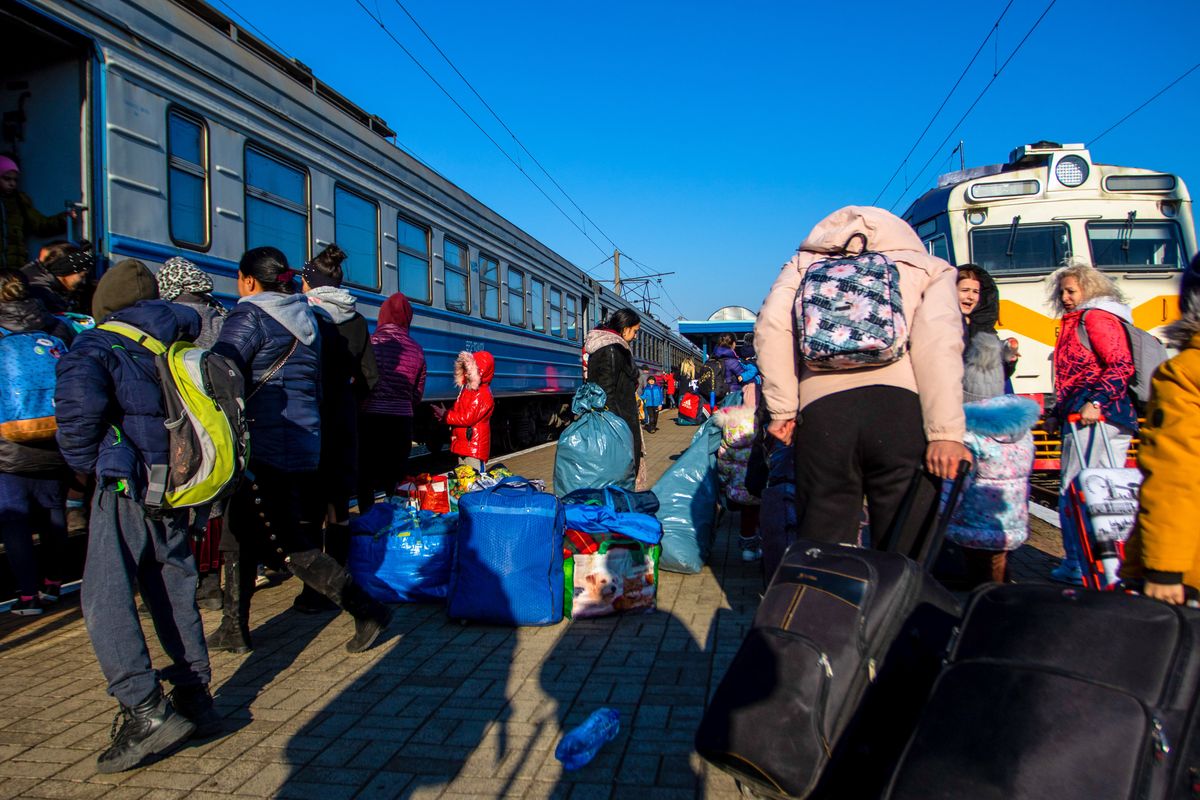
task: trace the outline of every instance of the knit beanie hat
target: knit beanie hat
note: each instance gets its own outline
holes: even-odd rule
[[[74,274],[90,272],[95,263],[95,259],[92,254],[84,251],[73,251],[65,254],[45,265],[46,269],[54,276],[66,276]]]
[[[142,300],[150,300],[159,298],[159,288],[154,276],[143,262],[133,259],[127,259],[120,262],[105,273],[97,284],[93,299],[93,315],[96,320],[102,321],[110,315],[133,305]]]
[[[212,278],[187,259],[176,256],[168,259],[156,275],[161,298],[172,302],[181,294],[187,293],[198,294],[206,294],[211,292],[214,286]]]

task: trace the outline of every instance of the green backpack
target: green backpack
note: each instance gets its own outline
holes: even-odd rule
[[[176,342],[168,346],[126,322],[112,321],[97,326],[139,343],[155,355],[167,418],[165,423],[169,437],[169,464],[151,465],[145,504],[149,511],[163,511],[207,505],[224,499],[235,489],[249,459],[249,432],[244,411],[244,381],[240,369],[229,359],[188,342]]]

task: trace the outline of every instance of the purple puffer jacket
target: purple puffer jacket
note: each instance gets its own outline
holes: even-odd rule
[[[379,324],[371,337],[380,378],[363,405],[363,412],[401,416],[413,416],[415,408],[422,400],[426,378],[426,365],[423,349],[409,334],[407,327],[392,323]]]

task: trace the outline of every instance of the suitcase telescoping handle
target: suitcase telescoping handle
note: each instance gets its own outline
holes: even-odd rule
[[[964,459],[960,462],[945,504],[930,526],[920,532],[919,537],[903,554],[914,560],[927,572],[931,569],[944,541],[951,517],[965,487],[966,480],[971,470],[971,462]],[[917,470],[897,512],[891,528],[876,548],[892,552],[901,552],[904,545],[902,533],[917,497],[930,477],[922,467]]]
[[[1084,450],[1079,423],[1082,415],[1072,414],[1067,417],[1068,425],[1068,431],[1074,439],[1077,452],[1082,463],[1086,464],[1088,460],[1086,451]],[[1091,447],[1094,447],[1097,436],[1103,443],[1104,450],[1108,460],[1108,467],[1113,468],[1125,467],[1125,462],[1117,463],[1108,436],[1104,435],[1103,431],[1092,425]],[[1104,422],[1105,417],[1101,416],[1097,424]]]

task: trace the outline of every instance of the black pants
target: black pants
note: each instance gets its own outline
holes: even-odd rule
[[[395,492],[395,487],[407,474],[407,462],[411,449],[413,430],[413,417],[366,413],[360,418],[358,509],[363,514],[373,506],[376,491],[382,490],[390,496]]]
[[[649,430],[655,430],[657,427],[660,408],[647,406],[645,409],[646,421],[646,428]]]
[[[864,496],[869,510],[872,544],[878,547],[892,526],[915,476],[921,473],[926,442],[918,396],[910,391],[890,386],[870,386],[829,395],[805,407],[795,433],[797,515],[800,538],[830,543],[849,544],[856,542]],[[939,480],[928,474],[916,485],[916,495],[908,517],[902,521],[896,549],[907,554],[936,514]]]
[[[259,563],[278,568],[286,557],[297,552],[320,549],[321,528],[326,512],[325,499],[320,489],[318,472],[285,472],[276,468],[251,462],[249,470],[231,499],[225,518],[226,527],[220,543],[221,552],[229,554],[226,558],[252,565]]]

